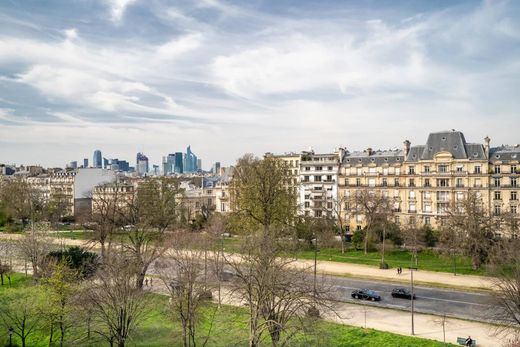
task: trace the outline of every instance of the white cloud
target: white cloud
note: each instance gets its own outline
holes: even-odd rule
[[[110,8],[112,21],[116,22],[116,23],[120,22],[124,14],[127,7],[136,2],[138,0],[106,0]]]

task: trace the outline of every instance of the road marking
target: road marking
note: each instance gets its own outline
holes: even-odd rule
[[[463,304],[470,305],[477,305],[479,306],[490,307],[494,305],[482,304],[478,303],[474,303],[463,301],[447,299],[437,298],[428,297],[420,296],[415,297],[418,299],[427,299],[435,301],[443,301],[447,302]]]

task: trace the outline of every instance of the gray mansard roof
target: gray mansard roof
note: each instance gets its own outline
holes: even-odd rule
[[[485,160],[486,158],[484,148],[482,144],[477,144],[467,143],[462,132],[453,130],[451,131],[447,131],[432,133],[429,134],[426,145],[416,146],[411,147],[406,160],[412,162],[420,160],[432,160],[437,153],[445,151],[450,153],[456,159]]]
[[[397,150],[380,150],[374,151],[369,155],[368,151],[359,152],[347,152],[343,159],[343,165],[351,165],[355,166],[360,164],[364,166],[373,163],[377,165],[389,164],[393,164],[400,163],[404,161],[404,151],[395,149]]]
[[[490,149],[490,162],[495,162],[499,161],[503,162],[514,161],[520,161],[520,145],[513,145],[515,146],[507,145],[493,148]]]

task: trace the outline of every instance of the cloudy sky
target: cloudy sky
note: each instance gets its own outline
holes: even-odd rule
[[[160,163],[162,155],[184,149],[189,143],[208,169],[214,160],[230,164],[243,153],[299,151],[312,147],[321,153],[342,146],[352,149],[400,147],[405,138],[414,144],[425,143],[428,132],[455,128],[464,132],[468,141],[479,142],[488,134],[495,145],[520,142],[520,1],[420,1],[188,0],[184,1],[150,0],[5,0],[0,2],[0,162],[65,166],[66,162],[92,156],[94,149],[101,149],[105,157],[135,161],[135,153],[142,150],[155,163]]]

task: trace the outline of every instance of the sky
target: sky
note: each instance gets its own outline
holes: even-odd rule
[[[190,0],[32,0],[0,0],[0,163],[63,166],[73,160],[92,159],[93,151],[100,148],[104,157],[125,159],[134,164],[137,151],[144,152],[154,164],[160,164],[162,156],[191,147],[208,170],[215,160],[229,166],[245,153],[286,152],[313,149],[317,152],[329,152],[340,146],[352,150],[397,148],[406,138],[414,144],[425,144],[429,132],[455,129],[463,131],[468,142],[482,142],[487,134],[493,145],[520,143],[520,1],[424,1]]]

